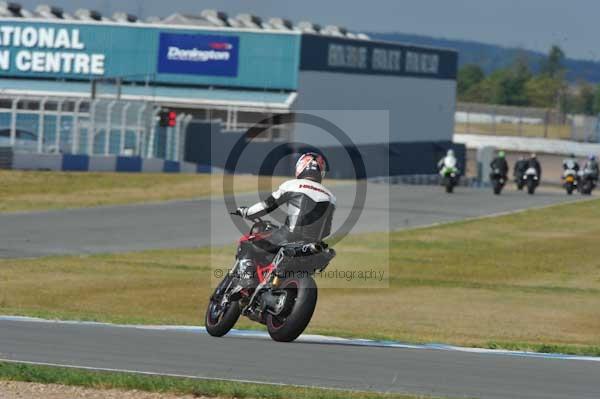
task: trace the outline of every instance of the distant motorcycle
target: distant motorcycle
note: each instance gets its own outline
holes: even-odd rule
[[[514,177],[515,185],[516,183],[516,188],[520,191],[522,191],[524,187],[525,183],[524,178],[524,173],[521,171],[515,171]]]
[[[568,169],[564,172],[563,177],[563,182],[564,180],[563,186],[565,189],[568,195],[572,195],[573,191],[578,188],[578,181],[577,172],[572,169]]]
[[[539,177],[536,169],[530,166],[525,172],[522,179],[523,186],[526,186],[528,194],[533,195],[536,189],[539,184]]]
[[[445,166],[440,173],[442,177],[442,185],[444,186],[447,193],[453,193],[455,187],[458,183],[459,170],[455,167]]]
[[[579,190],[582,195],[591,195],[593,190],[596,186],[596,182],[594,174],[590,170],[586,169],[581,172],[581,180]]]
[[[490,179],[492,184],[494,194],[498,195],[501,194],[502,190],[506,183],[506,176],[502,173],[501,173],[500,169],[497,168],[492,171],[490,175]]]

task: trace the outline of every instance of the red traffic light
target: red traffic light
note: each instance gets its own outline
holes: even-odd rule
[[[177,113],[173,111],[162,111],[159,115],[159,122],[161,127],[176,127],[177,123]]]
[[[175,127],[177,124],[177,113],[173,111],[170,111],[168,114],[168,126],[171,127]]]

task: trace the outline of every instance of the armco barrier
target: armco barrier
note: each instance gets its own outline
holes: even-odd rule
[[[440,185],[442,181],[440,174],[421,174],[417,175],[407,175],[384,177],[380,177],[370,178],[369,181],[376,183],[396,184],[417,185]],[[482,186],[476,178],[461,176],[458,185],[468,187],[478,187]]]
[[[170,173],[179,173],[181,169],[180,168],[180,163],[178,162],[173,161],[165,160],[163,166],[163,172]]]
[[[168,161],[153,158],[147,159],[138,157],[98,156],[77,155],[65,154],[46,154],[14,153],[12,161],[12,169],[21,170],[43,170],[64,171],[117,172],[169,173],[211,173],[214,169],[207,165],[201,165],[192,163]]]
[[[39,154],[19,153],[15,152],[13,155],[13,160],[12,169],[23,170],[53,170],[58,171],[62,170],[63,160],[62,155],[50,154]]]
[[[11,147],[0,147],[0,169],[11,169],[13,161],[13,151]]]
[[[90,158],[89,167],[88,171],[103,172],[111,172],[116,171],[117,160],[117,156],[94,156]]]
[[[80,155],[74,155],[66,154],[68,155],[63,155],[62,160],[62,171],[85,171],[89,170],[90,161],[88,156]]]
[[[116,161],[116,171],[121,172],[142,172],[142,157],[118,157]]]

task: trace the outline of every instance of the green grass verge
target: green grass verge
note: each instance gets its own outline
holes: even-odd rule
[[[600,355],[600,317],[600,247],[597,243],[600,233],[600,201],[590,201],[524,212],[496,218],[459,222],[437,227],[383,234],[367,234],[347,237],[336,246],[338,256],[327,270],[361,267],[388,269],[389,287],[366,289],[361,281],[344,282],[337,288],[323,288],[331,285],[320,281],[319,303],[307,332],[340,336],[395,340],[415,343],[440,342],[464,346],[556,352],[585,355]],[[233,246],[217,248],[145,251],[136,253],[53,257],[29,260],[0,260],[0,313],[51,318],[89,320],[120,323],[200,325],[211,289],[212,266],[228,266],[233,262]],[[241,318],[238,328],[259,328],[257,324]]]
[[[307,399],[408,399],[427,398],[423,396],[415,396],[344,391],[284,386],[186,378],[154,376],[140,374],[92,371],[72,368],[54,367],[14,363],[0,362],[0,379],[15,381],[76,386],[98,389],[110,389],[137,390],[149,392],[184,394],[224,398]]]

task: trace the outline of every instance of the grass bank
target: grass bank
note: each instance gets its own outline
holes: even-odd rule
[[[422,396],[414,396],[357,392],[283,386],[185,378],[180,378],[109,372],[98,372],[67,368],[63,368],[11,363],[0,363],[0,380],[6,380],[75,386],[80,386],[98,389],[111,389],[136,390],[150,392],[183,394],[224,398],[258,398],[281,399],[408,399],[427,398]]]
[[[22,171],[0,171],[0,212],[26,211],[89,207],[188,199],[209,196],[220,196],[231,193],[223,189],[223,179],[222,175],[175,174],[109,173]],[[240,175],[234,177],[234,192],[254,192],[259,187],[272,187],[281,183],[285,178],[270,178]]]
[[[349,237],[336,246],[338,256],[328,270],[343,269],[348,264],[389,266],[389,287],[376,289],[323,288],[320,292],[316,313],[308,331],[350,337],[366,337],[414,342],[444,342],[458,345],[600,355],[600,247],[597,243],[600,235],[600,200],[560,206],[489,219],[455,223],[443,226],[389,234],[372,234]],[[214,249],[161,250],[127,254],[56,257],[31,260],[0,260],[0,313],[71,319],[78,319],[129,323],[200,324],[211,288],[212,265],[229,265],[233,258],[233,246]],[[241,319],[239,327],[257,328],[257,324]]]

